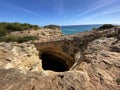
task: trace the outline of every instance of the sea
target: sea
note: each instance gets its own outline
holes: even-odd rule
[[[98,27],[102,26],[102,24],[99,24],[95,25],[73,25],[65,26],[61,26],[61,29],[64,35],[74,34],[77,33],[91,30],[94,28],[98,28]]]

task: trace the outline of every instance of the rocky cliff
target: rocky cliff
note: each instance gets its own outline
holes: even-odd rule
[[[117,39],[113,33],[108,34],[106,35],[110,35],[109,37],[104,35],[98,32],[94,34],[96,32],[85,32],[87,33],[82,33],[74,35],[61,37],[61,38],[56,36],[56,39],[48,39],[44,41],[42,40],[30,43],[31,42],[18,44],[19,43],[3,43],[5,42],[0,43],[0,90],[54,90],[120,90],[120,43],[119,39]],[[87,44],[87,40],[91,41]],[[98,36],[93,36],[96,35]]]
[[[56,29],[55,27],[55,29],[45,28],[40,28],[42,29],[32,30],[28,30],[18,31],[12,32],[6,36],[10,36],[8,35],[13,36],[17,36],[21,37],[30,36],[36,36],[40,38],[47,38],[52,37],[61,36],[62,34],[61,30],[60,29]]]

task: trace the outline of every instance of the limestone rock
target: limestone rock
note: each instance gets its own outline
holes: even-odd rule
[[[117,50],[113,52],[110,48],[113,47],[113,43],[115,43],[115,47],[119,48],[119,42],[116,42],[116,39],[112,37],[113,38],[107,38],[103,37],[105,38],[100,38],[92,41],[83,49],[83,44],[79,44],[81,43],[79,38],[72,39],[70,38],[62,39],[58,39],[58,41],[41,42],[32,44],[30,43],[20,43],[22,44],[14,43],[0,43],[0,90],[53,90],[120,90],[119,80],[120,76],[120,54]],[[48,58],[44,59],[51,60],[50,64],[46,62],[47,65],[54,63],[59,66],[61,62],[63,66],[64,65],[68,65],[69,69],[65,70],[62,71],[64,72],[58,72],[50,69],[44,70],[43,67],[42,53],[49,55],[52,55]],[[53,62],[55,61],[50,59],[56,59],[57,62]],[[83,35],[85,39],[86,35],[85,33],[85,36]],[[50,66],[54,69],[55,67]],[[85,42],[83,39],[82,40]],[[59,69],[61,68],[56,68]]]
[[[34,45],[26,43],[21,44],[13,43],[0,43],[0,68],[8,69],[13,68],[19,69],[20,71],[25,73],[26,72],[30,70],[33,71],[38,71],[38,73],[41,69],[42,71],[41,66],[41,65],[39,57],[39,53],[36,49]]]
[[[112,45],[110,48],[111,51],[120,53],[120,40],[118,44],[118,41],[117,44]]]
[[[62,34],[61,30],[55,30],[47,28],[43,28],[39,30],[30,30],[18,31],[12,32],[6,36],[10,36],[9,35],[22,37],[29,36],[38,36],[36,37],[41,38],[44,37],[42,38],[51,37],[55,37],[53,36],[57,37],[55,36],[61,36]]]

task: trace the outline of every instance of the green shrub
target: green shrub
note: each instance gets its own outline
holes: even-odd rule
[[[8,24],[6,27],[7,30],[18,31],[24,30],[24,28],[19,24],[16,23],[12,24]]]
[[[44,28],[47,28],[55,30],[57,29],[60,30],[60,26],[56,25],[46,25],[48,26],[44,26]]]
[[[1,22],[0,25],[0,30],[2,28],[3,30],[3,28],[7,31],[12,31],[10,32],[14,31],[18,31],[27,30],[33,29],[37,30],[35,29],[40,29],[40,27],[36,25],[32,25],[27,23],[20,23],[16,22],[12,23]]]
[[[97,28],[95,27],[91,30],[97,30]]]
[[[0,42],[17,42],[20,38],[21,37],[11,36],[7,36],[5,37],[0,37]]]
[[[4,29],[0,28],[0,37],[3,36],[5,36],[7,33],[8,32]]]
[[[28,36],[24,37],[12,36],[3,36],[5,37],[0,37],[0,42],[16,42],[20,43],[25,42],[32,40],[36,40],[39,39],[35,36]]]
[[[5,27],[6,23],[2,22],[4,23],[0,23],[0,37],[6,35],[7,33],[7,31]]]
[[[22,43],[22,42],[26,42],[31,40],[35,40],[39,39],[35,36],[28,36],[20,38],[17,42]]]
[[[100,27],[97,29],[109,29],[115,27],[114,25],[110,24],[105,24]]]

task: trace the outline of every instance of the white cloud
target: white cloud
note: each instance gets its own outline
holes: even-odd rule
[[[119,13],[120,12],[120,7],[115,7],[108,10],[105,10],[105,11],[78,20],[78,19],[75,21],[76,24],[88,24],[88,23],[96,23],[97,22],[98,23],[99,22],[99,23],[108,23],[108,22],[114,22],[115,23],[115,22],[118,23],[119,22],[120,23],[119,18],[120,18],[120,16],[116,14],[116,16],[115,13]],[[110,14],[114,14],[115,16],[114,18],[113,15]],[[102,19],[100,19],[101,17]],[[112,17],[112,18],[111,17]]]
[[[0,2],[0,4],[4,6],[9,8],[10,9],[17,10],[18,11],[22,11],[26,13],[33,14],[31,15],[41,16],[39,14],[35,12],[25,8],[18,6],[17,6],[13,4],[2,2]]]
[[[112,1],[108,0],[110,1],[106,1],[106,3],[101,4],[94,8],[92,8],[77,15],[74,17],[79,17],[80,16],[88,13],[96,10],[106,6],[113,3],[119,1],[117,0],[110,0]]]
[[[110,10],[103,11],[105,12],[101,12],[97,14],[96,14],[83,18],[83,20],[93,18],[105,15],[107,15],[115,13],[120,12],[120,8],[116,9],[117,8]]]

